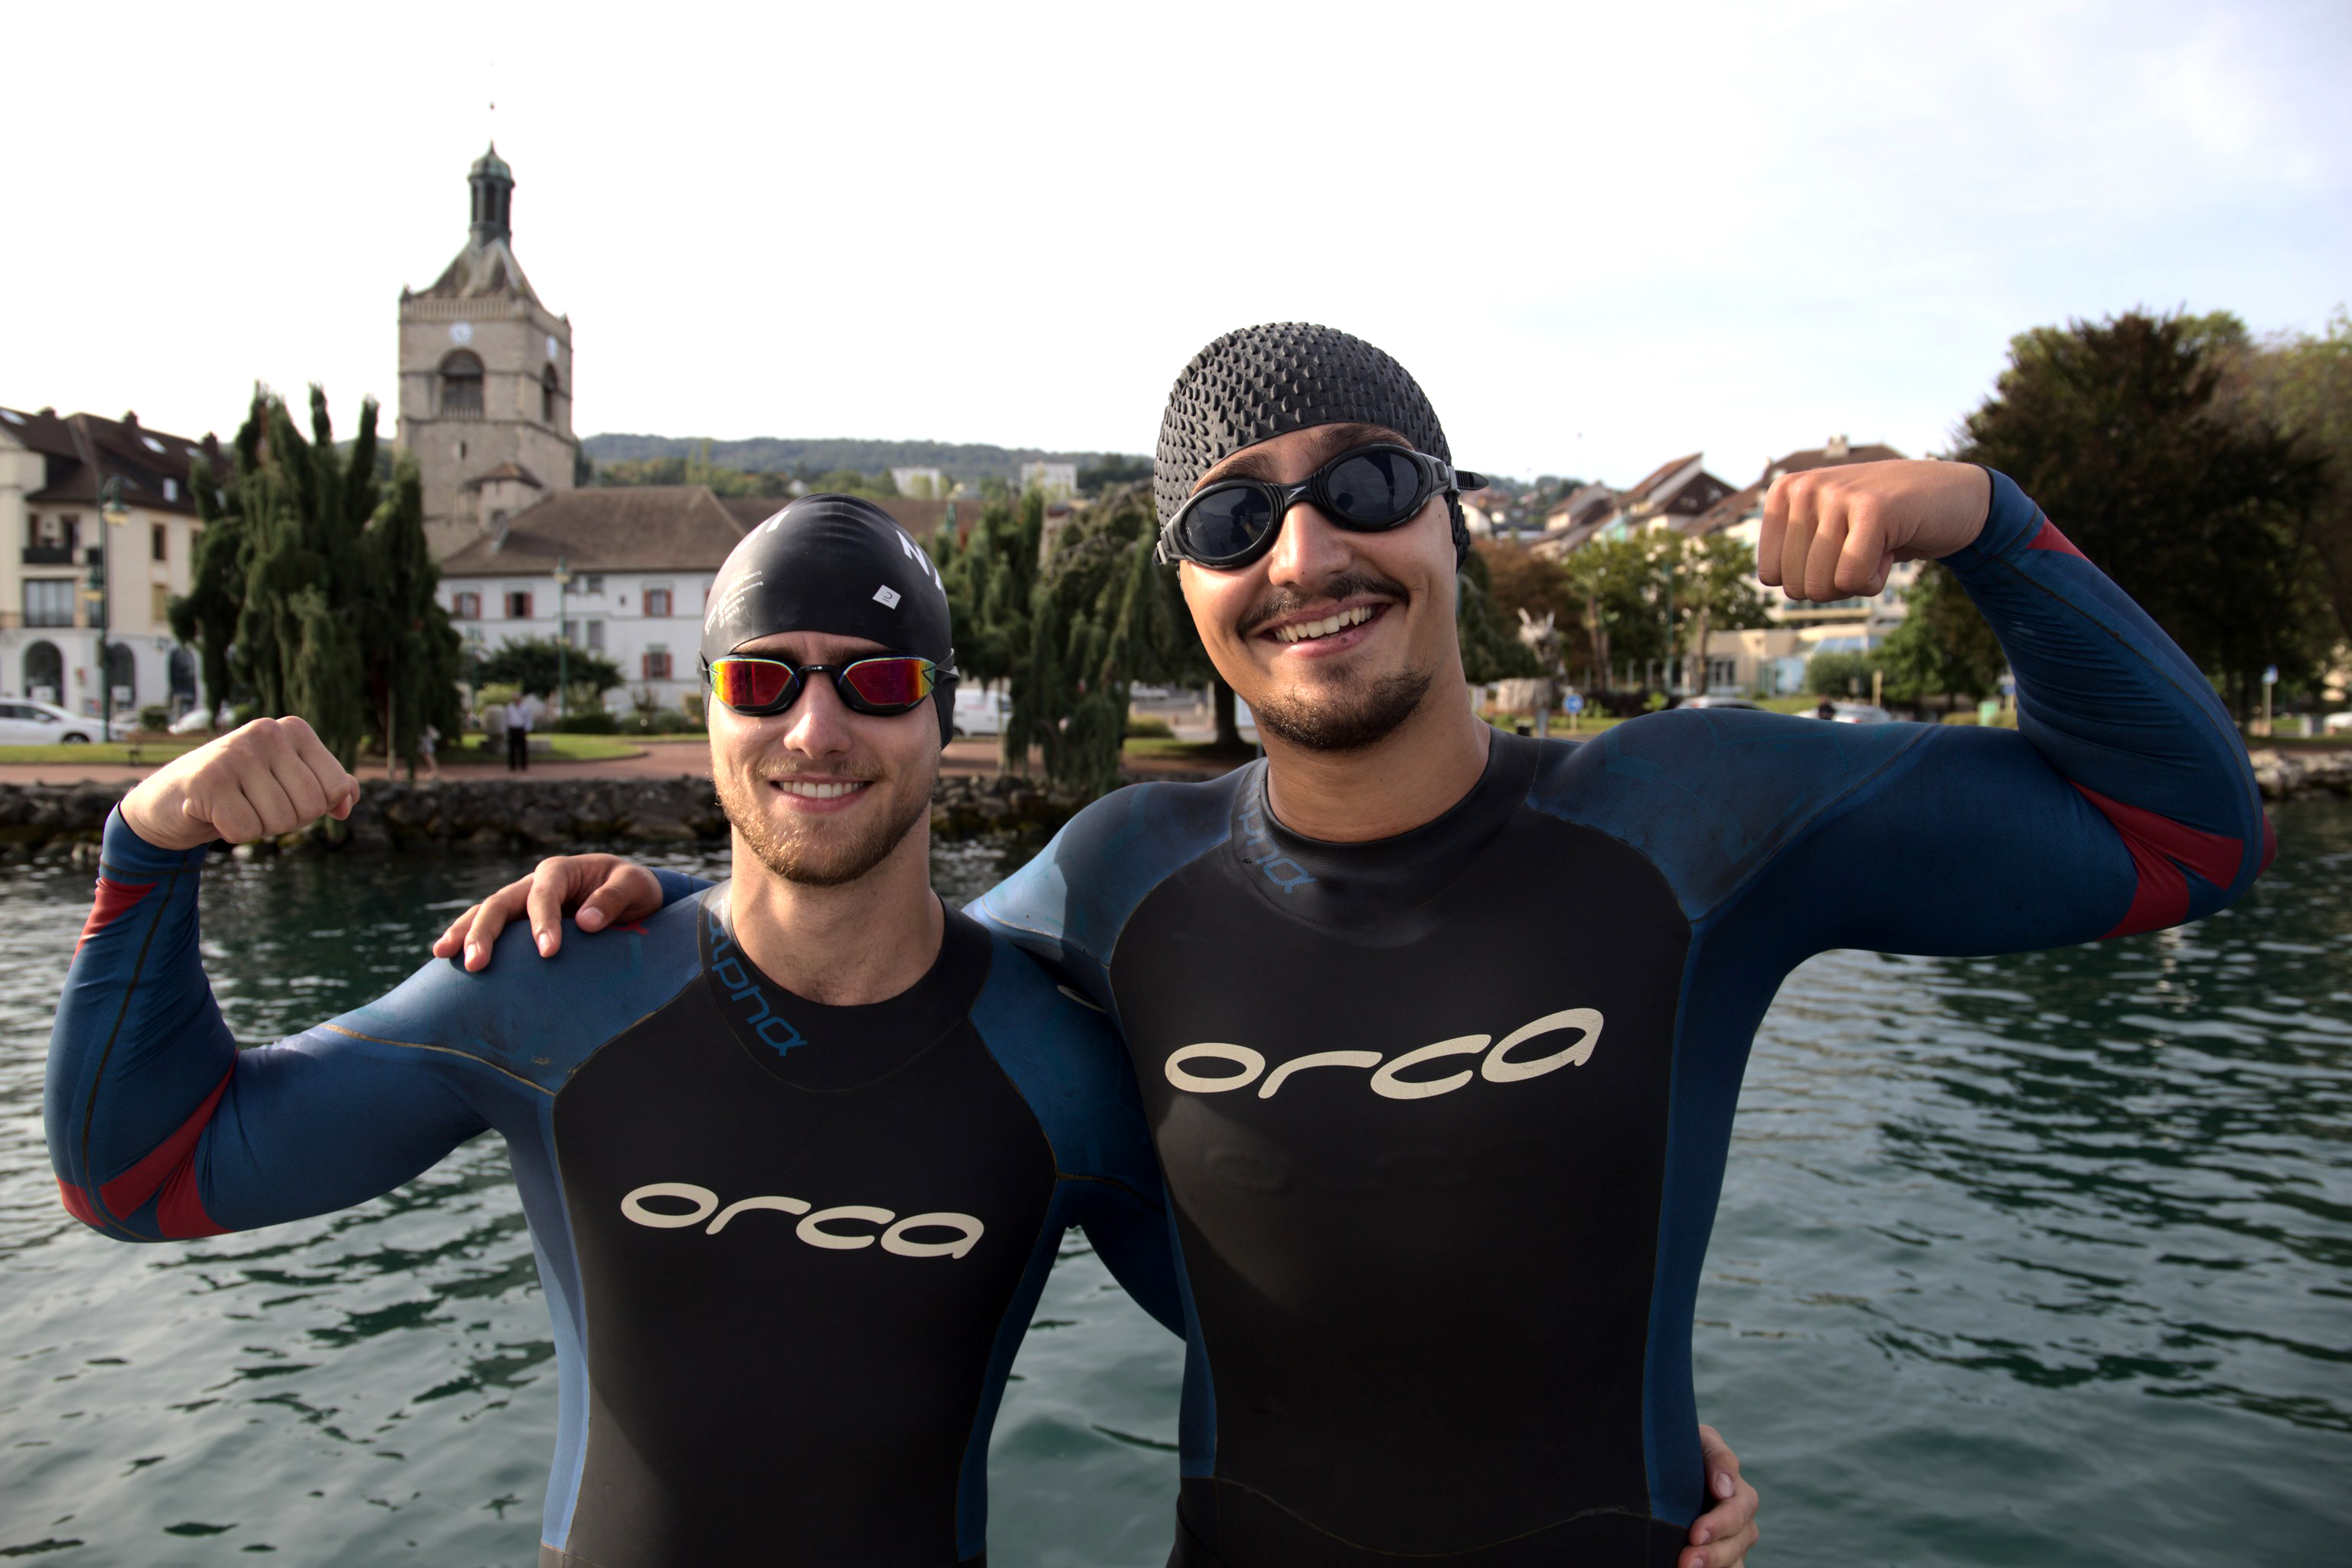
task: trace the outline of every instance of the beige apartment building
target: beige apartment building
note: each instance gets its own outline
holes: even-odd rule
[[[188,590],[198,527],[188,486],[193,466],[203,462],[223,476],[227,468],[215,437],[197,440],[145,428],[133,412],[115,419],[0,407],[0,696],[47,700],[86,715],[101,711],[106,674],[118,711],[163,703],[176,715],[197,701],[196,658],[170,632],[167,603]],[[122,519],[110,526],[100,518],[108,481],[115,481]],[[109,652],[101,657],[97,628],[104,618]]]

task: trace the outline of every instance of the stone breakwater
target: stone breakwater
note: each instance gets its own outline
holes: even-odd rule
[[[625,846],[720,841],[729,826],[709,779],[684,776],[673,779],[460,780],[371,784],[345,824],[320,823],[277,842],[280,852],[326,848],[386,849],[415,845],[460,845],[499,850],[548,849],[583,844]],[[0,784],[0,856],[19,860],[44,850],[96,845],[107,814],[131,784],[83,782],[77,784]],[[935,836],[956,838],[983,834],[1044,835],[1058,827],[1086,803],[1075,795],[1048,790],[1037,781],[1000,776],[941,778],[935,789],[931,822]]]
[[[725,838],[728,826],[708,779],[683,776],[673,779],[496,779],[372,784],[345,825],[319,824],[278,842],[277,849],[344,848],[380,849],[427,844],[531,850],[587,844],[623,846],[710,842]],[[950,838],[992,834],[1043,836],[1057,828],[1086,803],[1075,795],[1049,790],[1037,781],[1003,776],[942,778],[935,788],[931,820],[934,835]],[[85,782],[72,784],[0,784],[0,858],[20,860],[45,850],[97,844],[106,815],[130,784]],[[2262,750],[2250,753],[2265,800],[2329,795],[2352,799],[2352,750]]]

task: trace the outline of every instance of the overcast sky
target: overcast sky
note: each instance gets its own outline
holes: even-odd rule
[[[2321,3],[1895,5],[1815,1],[1634,7],[1220,4],[1144,6],[297,6],[29,7],[11,18],[0,404],[140,416],[163,429],[229,434],[256,376],[291,393],[321,380],[347,421],[364,393],[393,396],[398,291],[429,284],[466,239],[466,169],[492,134],[516,172],[515,247],[542,300],[574,323],[579,432],[907,437],[1149,452],[1168,383],[1199,345],[1233,326],[1292,318],[1339,325],[1397,354],[1431,393],[1463,465],[1628,481],[1694,447],[1734,483],[1834,431],[1927,452],[1989,391],[2016,331],[2143,305],[2235,310],[2258,331],[2317,328],[2352,292],[2352,5]]]

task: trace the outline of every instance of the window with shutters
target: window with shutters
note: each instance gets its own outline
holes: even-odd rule
[[[509,591],[505,595],[505,612],[508,619],[530,619],[532,615],[532,595],[528,591]]]
[[[671,655],[665,649],[647,649],[642,656],[642,679],[648,680],[665,680],[671,678]]]
[[[454,595],[454,618],[468,620],[480,618],[480,597],[478,592],[459,592]]]
[[[668,617],[671,614],[672,592],[667,588],[647,588],[644,594],[644,614],[649,617]]]

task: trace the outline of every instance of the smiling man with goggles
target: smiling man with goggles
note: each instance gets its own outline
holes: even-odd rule
[[[1291,507],[1309,500],[1337,527],[1353,532],[1386,531],[1412,520],[1432,497],[1483,488],[1484,478],[1404,446],[1382,441],[1355,447],[1332,458],[1297,485],[1240,475],[1209,483],[1185,501],[1161,532],[1156,556],[1162,563],[1185,559],[1205,567],[1231,570],[1255,562],[1270,550]]]
[[[857,713],[890,717],[911,711],[931,695],[940,679],[957,674],[953,667],[912,655],[880,655],[839,664],[794,664],[782,659],[730,654],[704,663],[705,677],[714,699],[746,717],[766,717],[790,710],[805,687],[805,676],[827,675],[845,706]]]

